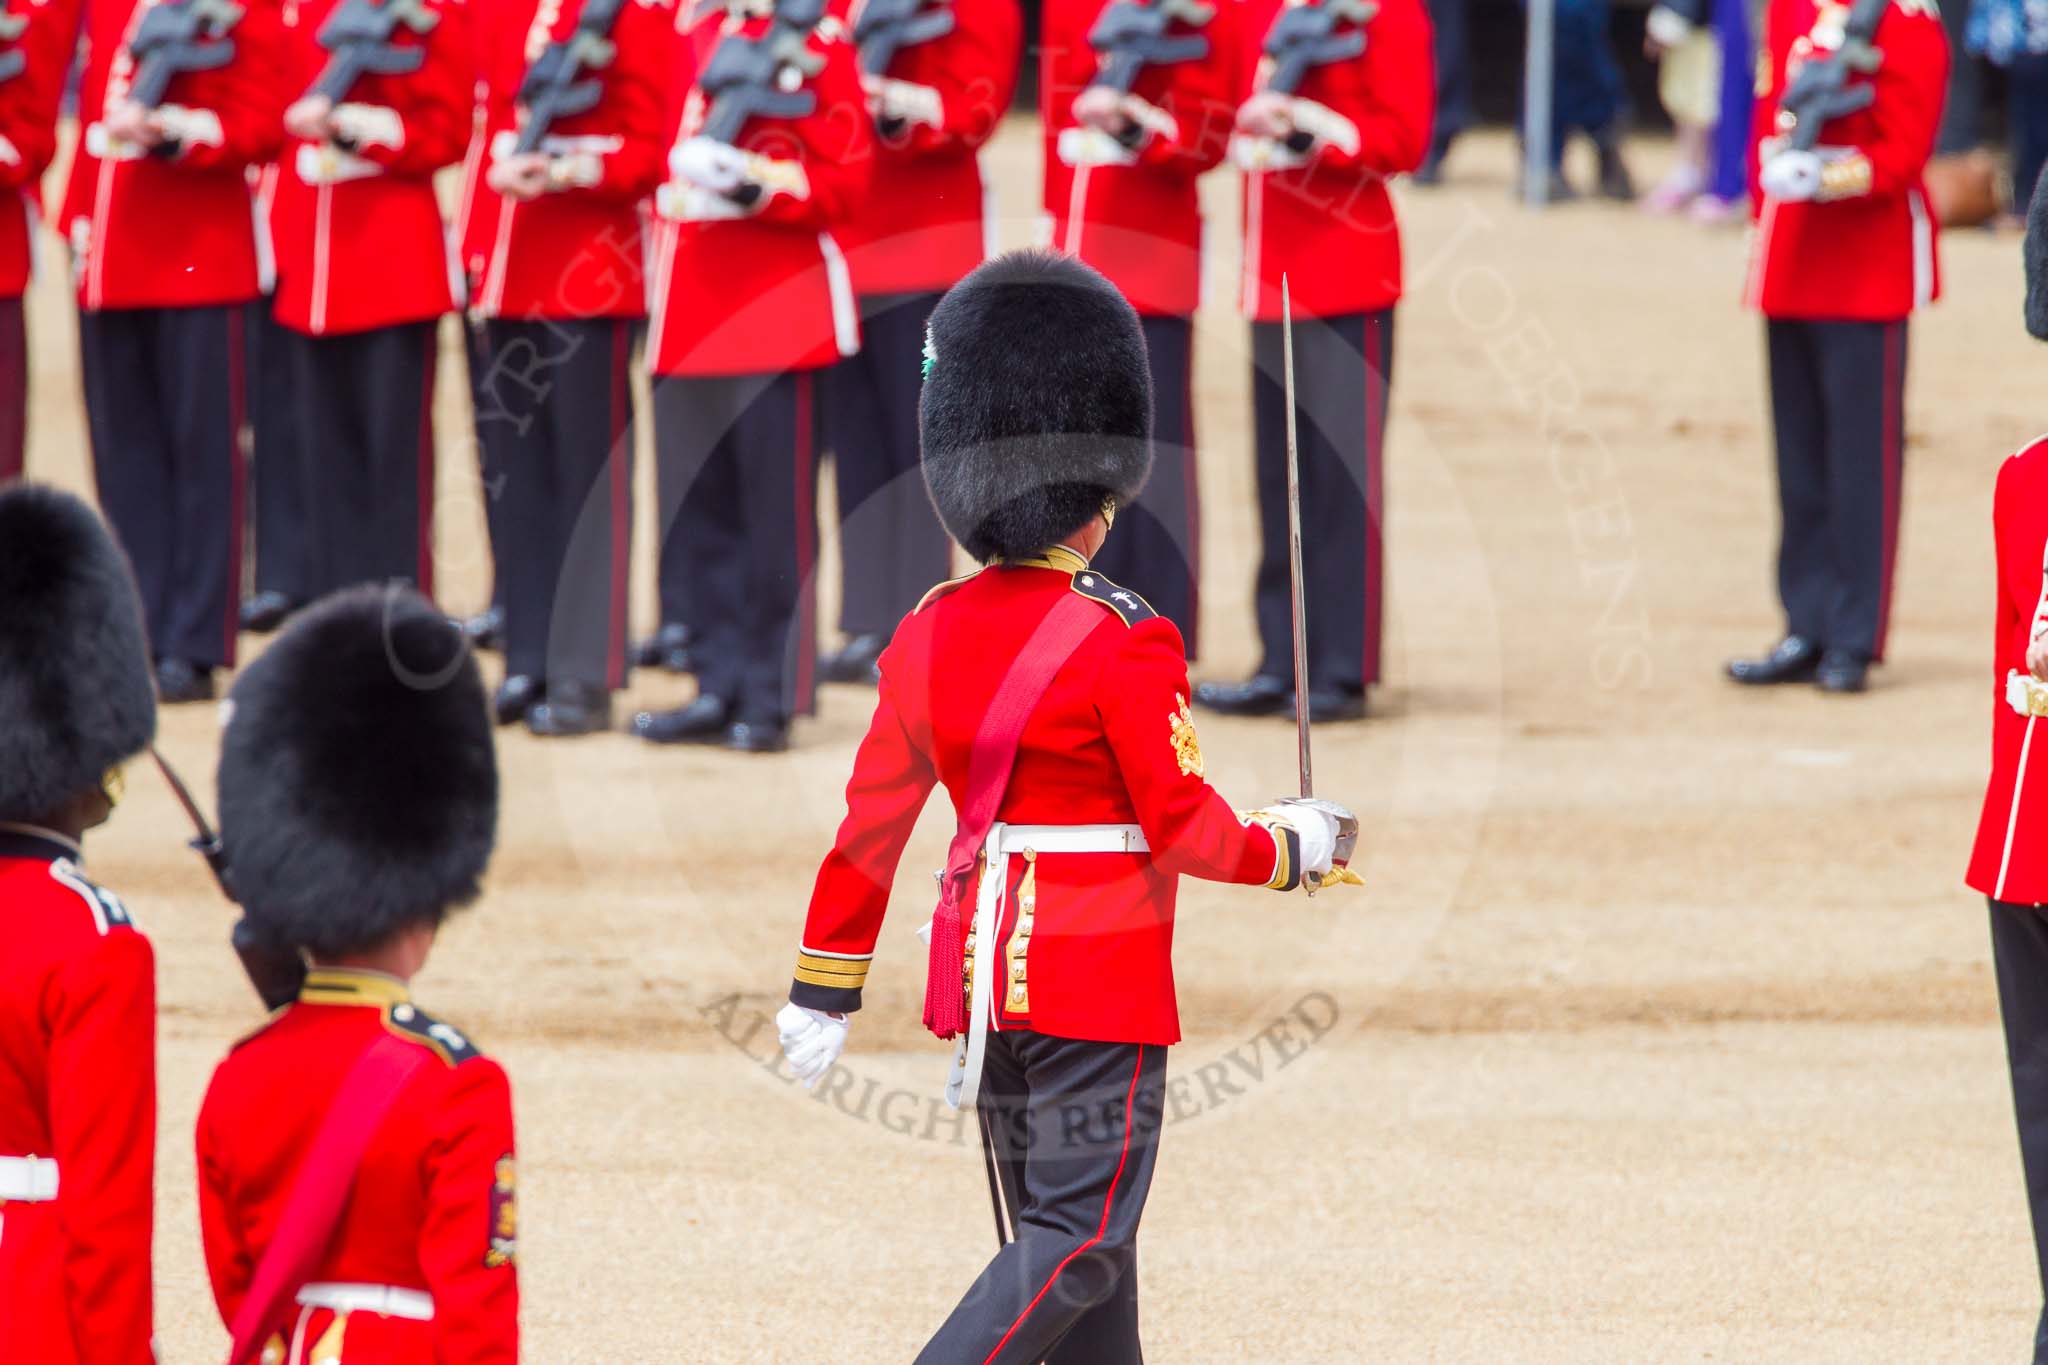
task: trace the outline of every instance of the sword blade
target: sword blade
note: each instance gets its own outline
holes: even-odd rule
[[[1296,385],[1290,287],[1286,274],[1282,276],[1284,398],[1286,411],[1286,458],[1291,614],[1300,787],[1301,797],[1313,797],[1313,782],[1308,689],[1299,456],[1296,408]]]

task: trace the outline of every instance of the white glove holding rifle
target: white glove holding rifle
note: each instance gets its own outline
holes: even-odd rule
[[[750,163],[746,153],[729,144],[703,136],[693,136],[674,148],[670,156],[670,169],[674,175],[700,188],[730,197],[738,197],[750,182],[748,172]]]
[[[803,1007],[792,1002],[784,1005],[776,1017],[781,1046],[791,1070],[807,1089],[813,1089],[836,1062],[844,1049],[849,1029],[848,1016]]]

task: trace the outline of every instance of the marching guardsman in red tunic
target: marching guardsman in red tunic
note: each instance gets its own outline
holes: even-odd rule
[[[431,594],[434,476],[433,407],[436,320],[455,306],[454,269],[433,184],[434,172],[461,159],[472,130],[477,61],[468,6],[462,0],[298,0],[286,9],[289,42],[283,79],[295,100],[285,112],[286,143],[272,221],[277,253],[276,317],[294,335],[308,477],[310,581],[314,594],[362,582],[408,581]]]
[[[683,709],[636,716],[635,731],[654,742],[718,744],[749,753],[786,749],[792,716],[814,709],[816,526],[814,488],[819,439],[816,382],[821,371],[860,349],[860,327],[847,260],[834,234],[853,215],[876,159],[856,55],[841,22],[824,14],[824,0],[707,0],[679,14],[668,181],[658,191],[650,338],[661,510],[661,618],[692,633],[699,697]]]
[[[1363,716],[1367,689],[1381,678],[1385,604],[1383,447],[1394,354],[1394,310],[1403,290],[1402,243],[1387,182],[1418,167],[1428,149],[1434,101],[1431,27],[1421,0],[1245,1],[1244,93],[1231,155],[1245,174],[1242,309],[1251,321],[1261,547],[1254,599],[1263,659],[1248,682],[1201,686],[1198,701],[1227,715],[1289,714],[1294,700],[1285,474],[1286,413],[1283,378],[1282,277],[1291,284],[1296,346],[1310,708],[1317,721]]]
[[[2006,461],[1998,473],[1993,511],[1998,600],[1994,636],[1992,765],[1967,882],[1990,902],[1991,937],[2010,1067],[2024,1175],[2044,1293],[2048,1299],[2048,727],[2041,723],[2048,715],[2048,439],[2040,439]],[[2028,330],[2035,338],[2048,341],[2048,199],[2037,193],[2032,200],[2025,246]],[[2048,1306],[2038,1322],[2033,1361],[2048,1365]]]
[[[1940,122],[1950,56],[1943,24],[1932,0],[1771,0],[1754,123],[1757,221],[1746,300],[1765,315],[1781,517],[1777,578],[1787,633],[1763,658],[1731,660],[1726,670],[1738,684],[1813,682],[1830,693],[1861,692],[1870,666],[1884,657],[1900,522],[1908,317],[1938,296],[1935,223],[1921,180]],[[1825,74],[1839,64],[1849,68],[1840,89]]]
[[[1199,175],[1222,162],[1228,144],[1239,79],[1238,0],[1046,0],[1042,23],[1041,100],[1044,119],[1044,202],[1054,247],[1093,266],[1115,283],[1140,314],[1150,358],[1155,459],[1149,482],[1136,502],[1124,509],[1121,533],[1107,544],[1099,568],[1140,591],[1179,629],[1191,655],[1198,653],[1200,528],[1193,390],[1193,317],[1201,296],[1203,224],[1196,186]]]
[[[9,718],[0,728],[0,915],[9,941],[0,959],[0,1173],[0,1365],[152,1365],[152,1234],[156,1103],[153,951],[116,896],[86,879],[81,837],[107,819],[121,791],[120,765],[151,744],[156,710],[140,606],[127,564],[92,511],[65,493],[18,484],[0,496],[0,709]]]
[[[41,215],[40,181],[56,153],[58,116],[65,80],[76,53],[81,0],[12,0],[0,10],[0,197],[0,354],[0,484],[21,475],[25,464],[28,358],[24,300],[34,262],[33,240]]]
[[[210,699],[215,669],[235,662],[242,529],[243,307],[259,294],[257,241],[245,171],[273,154],[280,138],[276,74],[281,46],[280,0],[224,5],[218,0],[117,0],[88,7],[85,20],[87,60],[80,95],[82,133],[61,216],[78,282],[83,375],[99,501],[135,567],[163,701]]]
[[[847,642],[819,662],[824,681],[871,683],[876,661],[897,625],[931,583],[949,576],[951,545],[932,512],[918,469],[917,426],[920,357],[927,320],[940,295],[982,261],[993,233],[992,208],[976,155],[1008,109],[1019,64],[1023,25],[1017,0],[857,0],[834,5],[834,13],[848,12],[876,131],[874,178],[850,220],[836,230],[861,307],[861,352],[840,362],[829,377],[826,427],[835,465],[844,569],[840,625]]]
[[[640,204],[664,177],[665,82],[671,70],[675,12],[669,0],[478,0],[476,14],[484,50],[486,98],[482,173],[473,181],[462,247],[479,344],[474,349],[477,434],[492,476],[494,554],[504,609],[503,636],[507,675],[494,704],[500,723],[521,721],[539,736],[580,735],[610,728],[612,693],[624,685],[633,436],[630,376],[635,327],[646,312]]]
[[[1205,780],[1178,628],[1089,565],[1149,470],[1151,405],[1142,323],[1106,278],[1069,257],[1034,251],[995,259],[949,293],[932,316],[923,404],[923,471],[946,529],[987,569],[939,588],[903,623],[881,661],[880,699],[848,789],[849,813],[817,879],[790,997],[777,1022],[793,1072],[814,1085],[838,1058],[876,946],[898,862],[931,789],[943,783],[960,817],[932,935],[925,1024],[941,1036],[965,1039],[950,1098],[963,1106],[975,1091],[1016,1228],[1005,1246],[919,1357],[922,1364],[1139,1361],[1135,1238],[1156,1156],[1168,1046],[1181,1038],[1170,955],[1178,880],[1182,875],[1287,890],[1345,860],[1357,826],[1338,807],[1287,801],[1241,818]],[[1083,1101],[1092,1117],[1082,1134],[1060,1116]]]
[[[407,981],[424,966],[442,920],[476,896],[494,843],[499,783],[482,680],[458,630],[416,593],[397,585],[351,589],[303,611],[235,684],[219,770],[221,840],[228,881],[258,939],[302,953],[310,966],[299,994],[221,1062],[207,1091],[196,1130],[199,1207],[206,1260],[219,1309],[236,1342],[230,1365],[332,1362],[336,1365],[506,1365],[519,1359],[516,1159],[507,1074],[456,1030],[411,1004]]]

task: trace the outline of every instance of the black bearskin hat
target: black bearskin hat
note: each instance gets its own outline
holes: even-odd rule
[[[27,820],[51,816],[68,802],[98,787],[109,770],[150,745],[156,731],[155,695],[139,600],[128,563],[93,510],[75,497],[46,487],[18,484],[0,490],[0,819]]]
[[[930,320],[920,416],[923,473],[942,524],[980,562],[1035,554],[1063,540],[1101,513],[1105,498],[1128,504],[1142,490],[1151,466],[1151,392],[1145,340],[1135,311],[1108,280],[1079,260],[1045,251],[1020,251],[992,259],[970,274],[939,302]]]
[[[330,957],[371,948],[411,924],[440,921],[448,911],[474,899],[495,842],[499,786],[492,732],[480,673],[460,631],[420,595],[402,587],[363,587],[335,594],[300,613],[233,687],[218,776],[220,830],[231,887],[256,931],[272,943]]]
[[[2044,167],[2042,174],[2035,186],[2029,206],[2023,248],[2023,255],[2026,286],[2025,321],[2029,334],[2039,340],[2048,341],[2048,195],[2042,191],[2048,184],[2048,167]]]

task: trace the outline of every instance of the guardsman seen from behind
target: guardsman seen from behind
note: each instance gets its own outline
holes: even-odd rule
[[[1287,890],[1332,871],[1349,821],[1339,809],[1287,801],[1242,817],[1205,780],[1178,628],[1090,566],[1120,508],[1143,486],[1151,458],[1149,380],[1141,320],[1110,282],[1085,264],[1051,252],[1024,252],[991,260],[947,295],[933,315],[922,409],[922,464],[941,520],[983,571],[934,590],[883,653],[878,704],[848,789],[848,814],[816,880],[789,1002],[777,1022],[793,1072],[813,1085],[836,1061],[863,990],[900,858],[930,791],[943,783],[959,817],[932,931],[924,1023],[939,1037],[963,1041],[953,1100],[964,1105],[978,1088],[985,1148],[999,1167],[1011,1238],[917,1359],[925,1365],[1127,1364],[1140,1359],[1135,1241],[1158,1150],[1168,1047],[1181,1038],[1170,957],[1178,882],[1184,876]]]
[[[311,590],[315,595],[362,582],[406,581],[432,595],[435,466],[432,409],[437,356],[436,321],[455,306],[454,269],[432,177],[461,159],[472,132],[476,59],[469,6],[460,0],[298,0],[286,9],[289,39],[283,78],[293,100],[285,112],[286,143],[272,219],[277,255],[276,317],[291,333],[303,426]]]
[[[825,13],[823,0],[732,0],[730,7],[706,2],[680,14],[667,179],[656,195],[649,361],[653,376],[659,497],[661,620],[690,629],[699,694],[687,707],[636,716],[635,731],[655,743],[721,744],[744,753],[785,750],[793,716],[815,709],[816,460],[820,449],[818,383],[824,370],[860,349],[860,329],[852,281],[835,232],[853,215],[873,171],[874,141],[855,52],[842,21]]]
[[[475,898],[495,840],[498,778],[484,686],[461,632],[412,590],[394,585],[346,590],[303,611],[235,684],[218,774],[221,839],[229,883],[257,940],[303,954],[309,966],[300,994],[219,1063],[197,1124],[198,1201],[206,1262],[219,1309],[236,1343],[231,1364],[506,1365],[519,1359],[516,1160],[507,1074],[457,1030],[411,1003],[408,981],[423,967],[446,916]]]
[[[1401,237],[1387,183],[1419,166],[1428,149],[1433,114],[1432,33],[1422,0],[1245,0],[1243,82],[1231,157],[1245,174],[1241,308],[1251,323],[1261,549],[1254,592],[1261,661],[1246,683],[1202,685],[1197,701],[1227,715],[1289,714],[1294,704],[1286,482],[1287,409],[1282,374],[1282,278],[1291,283],[1300,382],[1298,403],[1310,710],[1316,721],[1364,716],[1368,689],[1381,679],[1386,594],[1384,444],[1394,357],[1394,311],[1404,289]]]
[[[152,1246],[156,1100],[154,963],[152,949],[116,896],[87,879],[82,836],[108,818],[121,792],[120,765],[150,745],[157,719],[141,610],[128,566],[93,511],[67,494],[19,484],[0,493],[0,713],[9,718],[0,728],[0,917],[8,927],[8,946],[0,957],[0,1174],[0,1365],[152,1365]]]
[[[675,10],[668,0],[475,0],[486,68],[483,166],[463,217],[474,347],[477,434],[492,478],[494,552],[503,604],[506,675],[493,704],[500,724],[523,722],[537,736],[574,736],[610,728],[612,694],[625,684],[634,415],[630,384],[634,334],[646,310],[640,204],[664,177],[665,82],[671,70]]]
[[[272,157],[281,137],[277,73],[282,41],[280,0],[115,0],[87,8],[80,139],[61,216],[78,285],[82,369],[98,499],[135,569],[163,701],[188,703],[213,697],[215,669],[234,664],[238,629],[244,500],[240,440],[245,404],[243,309],[259,295],[259,247],[245,170]]]
[[[1786,634],[1767,655],[1726,665],[1735,682],[1751,685],[1811,682],[1830,693],[1860,693],[1885,653],[1897,557],[1902,493],[1908,318],[1937,297],[1936,224],[1921,181],[1940,123],[1950,55],[1942,19],[1928,0],[1771,0],[1759,73],[1759,103],[1753,123],[1756,213],[1746,302],[1764,315],[1781,518],[1776,577]]]

